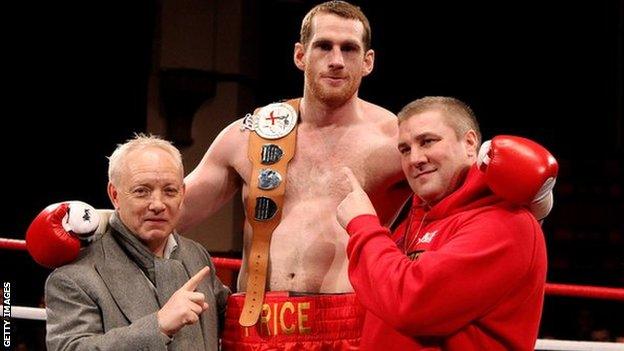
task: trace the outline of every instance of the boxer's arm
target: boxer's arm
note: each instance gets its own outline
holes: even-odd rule
[[[248,138],[248,132],[240,132],[240,121],[235,121],[223,130],[216,138],[196,168],[185,177],[186,193],[182,208],[182,215],[177,230],[183,232],[195,226],[217,211],[228,201],[241,186],[241,178],[234,166],[237,157],[246,157]],[[241,148],[245,150],[244,154],[241,153]]]

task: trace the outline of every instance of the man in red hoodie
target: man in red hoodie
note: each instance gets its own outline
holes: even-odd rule
[[[351,171],[345,168],[352,190],[338,207],[337,219],[350,235],[347,251],[349,259],[348,274],[357,296],[367,310],[361,344],[361,350],[432,350],[466,351],[475,350],[534,350],[543,303],[547,261],[543,233],[534,216],[523,205],[545,196],[553,187],[558,165],[546,149],[527,139],[508,136],[499,136],[486,143],[478,154],[481,138],[477,122],[470,108],[458,99],[443,97],[426,97],[408,104],[399,114],[399,148],[403,170],[415,195],[409,214],[393,234],[382,226],[368,197]],[[486,162],[478,164],[478,157]],[[513,183],[508,175],[515,176]]]

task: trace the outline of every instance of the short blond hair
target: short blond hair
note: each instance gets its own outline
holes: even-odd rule
[[[326,13],[333,14],[346,19],[352,19],[360,21],[363,25],[364,29],[363,37],[362,39],[365,52],[371,48],[371,29],[369,21],[360,8],[344,1],[329,1],[320,4],[311,9],[305,16],[302,22],[300,33],[300,43],[307,47],[308,44],[312,36],[312,20],[317,13]]]
[[[475,115],[472,109],[465,103],[457,98],[440,96],[428,96],[413,101],[406,105],[398,114],[399,125],[413,116],[427,111],[436,110],[443,112],[446,120],[455,133],[458,138],[470,130],[474,130],[477,136],[477,146],[481,145],[481,132]]]
[[[108,158],[109,162],[108,175],[109,180],[113,185],[117,186],[119,183],[120,170],[127,155],[133,151],[152,147],[159,148],[167,152],[173,157],[182,177],[184,176],[184,171],[181,153],[172,143],[155,135],[140,133],[136,133],[133,137],[122,144],[118,144],[116,148]]]

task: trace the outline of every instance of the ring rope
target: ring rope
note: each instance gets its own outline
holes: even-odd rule
[[[624,301],[624,288],[606,287],[599,286],[581,285],[553,283],[546,283],[545,294],[547,295],[573,297]],[[240,270],[243,260],[230,258],[212,257],[215,267],[218,268],[233,270]],[[26,244],[25,240],[0,238],[0,249],[17,250],[26,250]]]
[[[24,319],[33,320],[41,320],[45,321],[47,317],[46,309],[42,308],[29,307],[19,306],[10,306],[10,313],[10,318]],[[4,306],[0,304],[0,310],[4,310]],[[9,306],[5,306],[8,308]]]
[[[624,351],[624,344],[619,343],[601,342],[573,341],[549,339],[538,339],[535,346],[535,350],[562,351]]]
[[[563,284],[547,283],[545,292],[548,295],[591,298],[595,299],[624,300],[624,289],[618,288]],[[535,350],[550,351],[624,351],[624,345],[618,343],[596,342],[544,339],[538,339],[535,346]],[[45,308],[39,308],[19,306],[11,306],[10,310],[11,318],[45,321],[47,316]],[[213,257],[212,259],[216,269],[240,270],[242,264],[242,260],[238,259],[218,257]],[[26,251],[26,244],[24,240],[0,238],[0,249],[15,250]],[[4,306],[0,305],[0,310],[4,310]]]
[[[27,250],[26,248],[26,244],[25,240],[21,240],[4,238],[0,238],[0,249],[15,250]]]
[[[535,350],[548,351],[624,351],[624,345],[616,343],[561,340],[547,339],[538,339],[535,346]],[[11,318],[33,320],[40,320],[45,321],[47,316],[45,308],[38,308],[19,306],[11,306]],[[2,305],[0,305],[0,310],[4,309]]]

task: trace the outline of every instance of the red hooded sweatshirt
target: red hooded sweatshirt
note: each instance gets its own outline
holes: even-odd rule
[[[410,214],[391,237],[389,230],[381,226],[377,216],[361,215],[350,221],[346,229],[351,236],[347,248],[349,259],[349,278],[360,301],[367,310],[360,350],[436,350],[459,351],[534,350],[543,304],[547,261],[543,233],[539,224],[527,210],[504,201],[491,193],[480,172],[473,165],[460,188],[428,210],[416,196]]]

